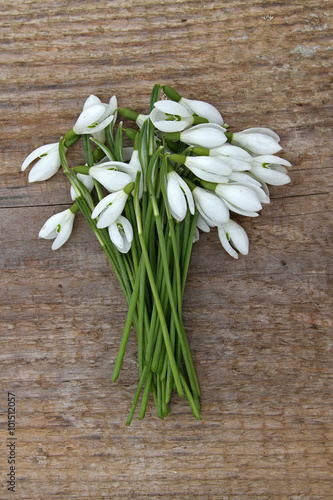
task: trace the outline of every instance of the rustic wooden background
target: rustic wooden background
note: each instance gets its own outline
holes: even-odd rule
[[[331,76],[333,7],[328,0],[265,1],[133,0],[123,1],[1,0],[1,203],[0,214],[1,238],[1,398],[1,498],[40,499],[201,499],[246,500],[287,499],[333,499],[332,412],[332,276],[332,109]],[[69,206],[69,194],[61,171],[48,182],[28,185],[26,173],[19,172],[24,156],[40,145],[58,140],[73,124],[90,92],[106,101],[115,92],[121,105],[147,112],[151,88],[156,82],[174,85],[184,96],[206,100],[217,106],[233,131],[257,125],[269,126],[281,135],[284,157],[292,162],[291,184],[271,189],[272,201],[257,219],[243,220],[251,242],[249,256],[233,261],[223,250],[214,231],[200,239],[194,248],[184,306],[184,318],[203,394],[201,423],[193,418],[185,401],[173,398],[171,415],[164,421],[157,419],[152,402],[143,422],[135,418],[130,428],[124,426],[137,382],[135,338],[130,342],[119,381],[111,386],[110,379],[126,315],[126,304],[106,259],[82,218],[78,218],[72,238],[60,251],[53,252],[49,241],[38,239],[39,229],[50,215]],[[7,391],[16,395],[16,494],[7,491],[8,468]]]

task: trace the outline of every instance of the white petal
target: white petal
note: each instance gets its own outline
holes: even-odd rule
[[[97,131],[90,127],[95,123],[103,116],[105,109],[105,105],[101,103],[90,106],[83,110],[73,127],[74,132],[79,135],[85,133]]]
[[[216,188],[215,192],[222,198],[232,205],[242,210],[252,212],[260,210],[262,206],[257,196],[254,191],[250,188],[242,185],[234,184],[219,184]]]
[[[39,232],[39,236],[40,238],[49,239],[49,235],[53,233],[57,228],[58,225],[62,223],[64,216],[64,212],[60,212],[53,215],[45,222],[43,226]]]
[[[53,143],[44,145],[39,147],[29,154],[28,156],[24,161],[21,167],[22,172],[23,171],[29,166],[31,162],[45,154],[51,153],[53,149],[59,147],[59,143],[57,142],[58,143]]]
[[[191,167],[190,169],[194,175],[195,175],[200,179],[204,180],[208,182],[219,183],[226,183],[228,182],[228,178],[224,176],[206,171],[195,167]]]
[[[176,220],[181,221],[185,218],[187,210],[187,205],[185,197],[177,181],[172,178],[169,173],[168,177],[167,188],[167,197],[170,211],[172,215]]]
[[[218,228],[218,234],[221,242],[226,251],[234,258],[238,259],[238,255],[235,249],[243,255],[248,255],[248,250],[249,244],[248,237],[244,229],[238,224],[231,220],[229,222],[222,226]],[[230,241],[232,244],[231,246]]]
[[[119,197],[119,192],[115,192],[117,193],[112,193],[103,198],[96,206],[93,211],[90,218],[94,219],[110,204],[114,202],[117,197]]]
[[[89,107],[96,105],[101,104],[101,100],[96,96],[92,94],[86,99],[86,100],[83,106],[83,110],[85,110]]]
[[[241,133],[247,134],[258,133],[267,135],[271,137],[276,141],[279,142],[280,140],[280,138],[275,132],[268,128],[264,127],[253,127],[243,130]]]
[[[115,95],[114,95],[110,98],[109,105],[111,114],[115,114],[115,112],[118,106],[117,105],[117,99]]]
[[[219,226],[218,229],[218,235],[221,243],[223,247],[232,258],[238,259],[238,254],[229,242],[224,229],[224,226]]]
[[[110,237],[111,240],[120,251],[124,248],[124,239],[119,230],[118,225],[118,220],[117,220],[112,224],[110,225],[108,229]]]
[[[200,124],[183,131],[180,135],[181,141],[188,145],[199,146],[210,149],[216,147],[221,146],[227,139],[225,135],[225,130],[218,125],[214,124]]]
[[[163,132],[180,132],[187,128],[190,124],[183,120],[181,121],[159,121],[153,122],[154,126],[159,130]]]
[[[229,180],[235,181],[239,184],[247,185],[249,187],[255,192],[258,198],[261,203],[269,203],[270,201],[269,197],[265,191],[262,187],[262,183],[255,179],[250,175],[246,174],[242,172],[234,172],[229,176]]]
[[[290,182],[289,176],[283,172],[281,172],[272,168],[256,167],[252,167],[251,172],[255,177],[264,182],[268,184],[277,186],[286,184]]]
[[[178,132],[182,131],[190,125],[190,124],[186,119],[182,120],[166,120],[166,115],[162,112],[156,108],[154,108],[150,115],[150,118],[154,126],[159,130],[165,132]]]
[[[250,187],[254,186],[261,187],[261,183],[257,180],[252,177],[249,173],[241,172],[233,172],[229,175],[229,179],[233,181],[237,182],[241,184],[250,184]]]
[[[290,162],[286,160],[279,157],[277,157],[273,155],[263,155],[259,156],[253,157],[251,162],[252,166],[261,166],[264,164],[268,164],[268,165],[272,164],[283,165],[288,167],[292,166]]]
[[[79,173],[77,173],[77,176],[80,181],[88,190],[90,192],[91,192],[94,186],[94,182],[92,178],[90,175]],[[70,191],[71,199],[74,200],[76,199],[77,195],[73,187],[74,186],[71,186]]]
[[[94,127],[88,127],[86,133],[90,133],[95,134],[103,130],[111,123],[114,118],[114,115],[111,115],[106,118],[99,124]]]
[[[211,149],[210,152],[210,156],[221,156],[219,155],[235,158],[241,159],[242,160],[251,162],[252,158],[252,156],[246,151],[242,148],[229,144],[223,144],[222,146],[215,148]]]
[[[206,102],[202,101],[186,99],[187,98],[181,98],[180,103],[188,106],[191,111],[201,117],[206,118],[209,122],[218,124],[219,125],[223,125],[223,120],[221,115],[219,111],[212,105]]]
[[[108,195],[100,201],[91,214],[91,218],[95,219],[98,215],[99,217],[96,227],[101,228],[106,227],[114,223],[121,214],[123,210],[128,197],[128,195],[122,190]]]
[[[207,233],[210,232],[210,227],[205,221],[199,213],[197,220],[196,227],[202,231]]]
[[[243,255],[247,255],[249,250],[249,242],[247,234],[243,227],[238,224],[235,221],[231,220],[224,225],[224,230],[228,233],[233,246]]]
[[[225,157],[221,156],[220,158],[235,172],[242,172],[250,170],[252,164],[248,162],[238,158],[229,157]]]
[[[102,212],[98,220],[97,225],[98,228],[102,228],[107,227],[114,223],[122,213],[126,203],[127,195],[126,198],[122,197],[115,200],[106,210]]]
[[[102,167],[96,166],[90,168],[89,173],[91,177],[95,179],[101,184],[110,192],[120,191],[120,190],[124,189],[126,185],[133,181],[132,177],[125,173],[115,170],[111,170],[105,169]]]
[[[121,215],[118,220],[122,224],[125,236],[126,236],[127,241],[132,242],[133,238],[133,229],[131,224],[129,220],[125,217]]]
[[[205,189],[198,187],[196,187],[192,192],[198,210],[206,222],[210,225],[214,226],[218,226],[223,224],[229,220],[229,211],[227,208],[225,203],[214,193]]]
[[[192,113],[186,108],[180,104],[174,101],[168,100],[161,100],[163,101],[158,101],[154,104],[155,108],[164,113],[164,114],[177,115],[183,117],[192,117]]]
[[[104,129],[94,133],[96,132],[92,133],[91,132],[91,136],[104,144],[106,139],[105,138],[105,133]]]
[[[28,178],[29,182],[43,181],[48,179],[55,175],[59,169],[61,164],[60,157],[58,150],[59,149],[55,149],[46,156],[41,158],[32,168],[29,173]]]
[[[225,176],[229,175],[233,170],[221,160],[217,158],[206,156],[187,156],[185,164],[188,168],[194,167],[216,174]]]
[[[67,209],[59,213],[55,214],[48,219],[40,230],[39,235],[40,238],[49,239],[56,238],[57,243],[53,242],[52,249],[56,249],[66,242],[72,231],[73,224],[75,216],[70,210],[71,209]]]
[[[147,115],[139,114],[137,118],[136,119],[136,123],[140,129],[143,125],[146,120],[149,119],[149,115]]]
[[[134,161],[129,163],[112,161],[109,164],[111,168],[114,167],[118,169],[118,170],[126,173],[130,176],[131,176],[133,181],[135,181],[135,178],[138,170],[142,171],[141,170],[141,165],[139,161],[135,166]]]
[[[263,155],[268,154],[274,154],[282,149],[276,140],[270,136],[260,133],[245,133],[241,132],[233,134],[232,141],[236,144],[241,146],[255,154]]]
[[[191,190],[184,180],[179,176],[178,175],[178,180],[179,184],[187,199],[189,209],[191,214],[193,215],[195,212],[195,206],[194,201]]]
[[[228,202],[228,201],[224,199],[224,202],[227,207],[233,212],[244,216],[251,217],[256,217],[260,215],[256,212],[253,212],[241,209]]]
[[[71,213],[72,216],[63,224],[60,231],[54,241],[52,245],[52,250],[56,250],[60,248],[69,238],[72,232],[74,221],[75,216]]]

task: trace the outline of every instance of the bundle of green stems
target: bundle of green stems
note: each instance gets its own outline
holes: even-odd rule
[[[76,194],[75,210],[80,210],[106,253],[121,287],[128,305],[128,313],[112,377],[113,383],[118,379],[133,324],[136,333],[138,353],[139,382],[128,417],[127,426],[131,422],[141,396],[139,419],[144,418],[150,394],[155,402],[158,417],[163,418],[168,415],[172,391],[176,390],[179,396],[187,399],[192,412],[197,419],[201,419],[199,402],[200,390],[183,322],[182,317],[182,305],[198,213],[192,215],[188,210],[185,219],[179,222],[171,216],[167,199],[167,188],[168,154],[164,141],[159,139],[150,120],[146,120],[140,130],[123,129],[121,122],[115,134],[112,126],[107,128],[105,144],[87,134],[83,135],[86,166],[69,167],[66,151],[79,138],[70,131],[60,140],[59,148],[62,167]],[[84,173],[97,162],[105,157],[115,161],[123,161],[123,133],[133,140],[134,146],[138,151],[141,167],[134,181],[123,190],[129,195],[125,207],[125,215],[132,225],[134,235],[130,250],[126,253],[120,253],[111,240],[107,228],[97,228],[97,221],[91,217],[96,204],[105,196],[101,185],[94,179],[94,188],[91,194],[78,178],[77,173]],[[151,110],[159,95],[160,87],[155,85],[151,99]]]

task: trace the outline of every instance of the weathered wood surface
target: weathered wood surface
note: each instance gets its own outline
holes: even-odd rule
[[[332,165],[331,161],[332,121],[331,67],[333,6],[327,1],[227,1],[167,0],[160,3],[152,1],[1,1],[1,217],[1,399],[1,498],[40,499],[84,498],[141,499],[328,499],[333,497],[332,456]],[[111,386],[110,379],[127,310],[121,291],[103,254],[83,220],[78,219],[72,239],[61,250],[52,253],[49,242],[36,238],[46,218],[69,204],[68,190],[61,173],[46,183],[27,185],[27,174],[18,172],[23,158],[38,145],[55,141],[72,126],[86,97],[93,92],[105,101],[116,92],[120,104],[146,112],[151,88],[155,82],[173,84],[184,96],[207,100],[218,107],[233,131],[261,124],[276,130],[282,138],[283,155],[292,162],[291,185],[271,189],[272,201],[257,219],[242,220],[251,240],[250,255],[235,261],[225,255],[214,231],[200,239],[194,249],[184,303],[184,317],[203,395],[201,423],[192,417],[185,401],[174,398],[170,417],[160,422],[151,403],[145,420],[124,426],[137,382],[135,341],[130,342],[119,381]],[[7,491],[8,455],[7,392],[15,393],[17,409],[17,475],[15,495]]]

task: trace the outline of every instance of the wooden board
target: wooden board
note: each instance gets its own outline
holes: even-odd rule
[[[86,498],[192,500],[333,499],[332,454],[332,86],[332,4],[327,1],[206,1],[191,0],[139,1],[13,1],[1,0],[1,150],[0,154],[1,298],[1,369],[1,498],[40,499]],[[256,219],[239,218],[250,237],[250,254],[235,261],[225,254],[214,230],[195,243],[184,301],[184,320],[202,391],[202,421],[195,421],[185,401],[173,397],[170,417],[162,421],[157,418],[152,400],[143,422],[135,417],[129,429],[125,424],[137,383],[137,354],[134,336],[130,341],[121,375],[116,384],[109,383],[127,311],[121,290],[104,255],[82,218],[77,219],[73,236],[61,250],[52,253],[49,241],[38,239],[38,233],[46,218],[71,204],[62,172],[47,182],[28,185],[26,173],[19,172],[22,161],[36,146],[55,141],[72,126],[88,94],[96,94],[105,102],[115,93],[120,104],[146,114],[151,90],[155,82],[173,85],[185,97],[207,100],[219,108],[232,131],[263,124],[280,134],[284,157],[292,162],[291,184],[270,189],[272,201]],[[7,489],[11,444],[7,422],[7,393],[15,393],[16,415],[15,495]]]

